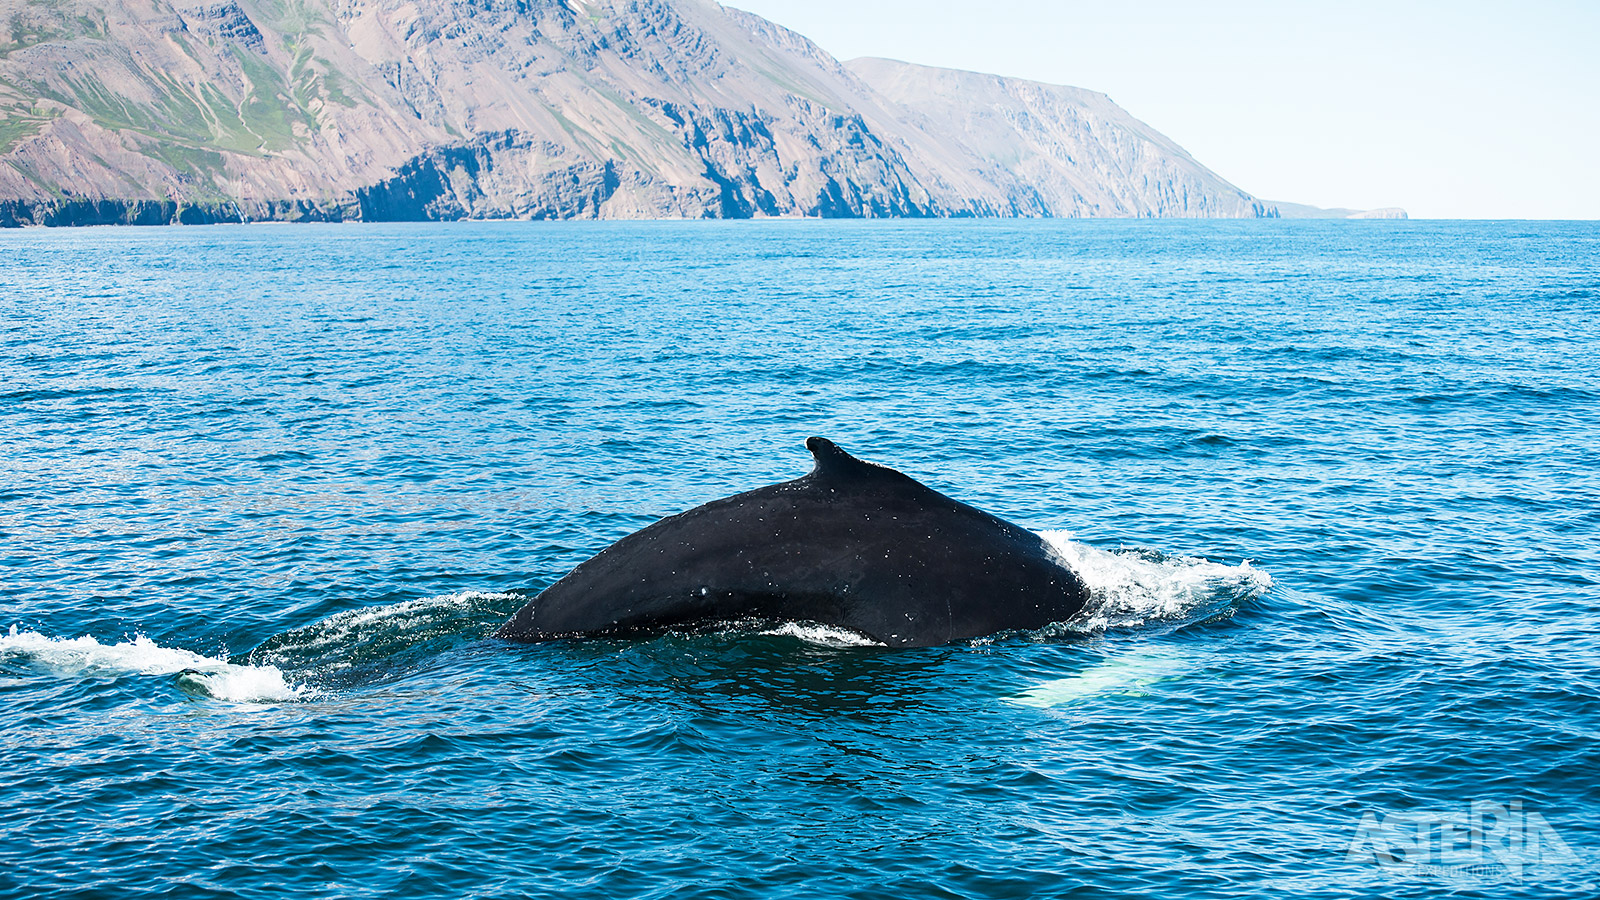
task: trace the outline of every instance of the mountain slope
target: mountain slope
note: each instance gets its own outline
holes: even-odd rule
[[[1179,147],[1092,92],[871,60],[842,65],[804,38],[754,15],[701,0],[0,0],[0,224],[311,219],[590,218],[791,216],[1154,215],[1267,215],[1273,212],[1195,163]]]
[[[1032,214],[1056,217],[1256,217],[1268,215],[1270,208],[1203,167],[1173,141],[1128,114],[1102,93],[963,71],[928,67],[884,59],[862,58],[846,65],[901,110],[908,121],[921,123],[929,140],[951,141],[971,151],[978,159],[974,167]]]

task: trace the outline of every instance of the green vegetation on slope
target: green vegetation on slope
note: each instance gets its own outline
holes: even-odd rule
[[[295,142],[294,123],[302,123],[307,129],[316,130],[316,120],[307,108],[311,98],[306,97],[264,58],[235,47],[233,53],[251,83],[251,90],[237,108],[237,118],[245,129],[259,138],[259,148],[247,152],[272,151],[284,149]]]
[[[55,118],[53,114],[38,114],[16,110],[0,110],[0,155],[7,153],[19,142],[36,134]]]
[[[357,107],[362,88],[314,52],[313,42],[328,25],[325,11],[303,0],[265,0],[254,14],[290,55],[286,64],[251,48],[180,29],[162,32],[167,45],[138,56],[108,37],[104,14],[67,0],[24,0],[24,5],[0,22],[0,59],[21,48],[68,41],[82,47],[84,65],[48,68],[34,63],[9,68],[17,97],[49,99],[79,111],[105,129],[148,137],[146,152],[194,175],[219,173],[225,152],[257,156],[284,151],[319,130],[316,111],[323,103]],[[42,129],[52,116],[0,107],[0,154]],[[183,65],[161,64],[161,49],[187,59]],[[234,77],[196,76],[192,72],[216,72],[218,64],[237,73]],[[0,105],[7,100],[0,88]]]

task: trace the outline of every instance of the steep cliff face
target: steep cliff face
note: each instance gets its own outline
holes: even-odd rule
[[[0,0],[0,224],[298,219],[588,218],[794,216],[1111,215],[1264,215],[1271,210],[1209,173],[1174,144],[1091,92],[873,61],[842,65],[804,38],[745,12],[695,0]]]
[[[488,182],[438,199],[436,208],[450,215],[583,216],[914,215],[933,213],[930,194],[914,184],[896,152],[865,123],[857,108],[863,91],[853,77],[802,38],[774,44],[747,27],[755,18],[697,0],[623,0],[418,3],[376,0],[335,5],[355,52],[401,94],[416,118],[460,137],[454,144],[475,148]],[[584,203],[570,203],[573,182],[599,185]]]

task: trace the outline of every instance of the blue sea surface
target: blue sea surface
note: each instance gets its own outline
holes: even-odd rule
[[[1596,223],[1058,221],[882,222],[763,221],[272,226],[7,232],[0,244],[0,897],[954,898],[959,897],[1594,897],[1600,890],[1600,232]],[[634,529],[712,499],[806,474],[811,434],[1047,536],[1093,590],[1085,617],[1040,631],[902,651],[812,623],[750,623],[650,637],[513,645],[490,637],[501,621],[573,566]]]

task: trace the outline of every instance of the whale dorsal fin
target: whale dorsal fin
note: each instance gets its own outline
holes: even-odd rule
[[[918,484],[915,480],[891,468],[857,459],[830,440],[822,437],[814,436],[807,439],[806,446],[816,460],[812,477],[833,482],[844,481],[852,482],[877,481]]]

